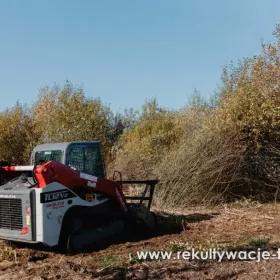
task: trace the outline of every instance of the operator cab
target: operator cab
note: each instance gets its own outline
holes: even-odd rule
[[[44,144],[36,146],[33,151],[31,157],[31,165],[38,165],[46,161],[53,160],[58,161],[70,167],[75,170],[91,175],[101,178],[105,178],[106,177],[103,159],[101,153],[100,141],[95,141],[93,142],[84,142],[64,143]]]

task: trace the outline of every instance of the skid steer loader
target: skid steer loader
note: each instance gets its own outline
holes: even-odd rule
[[[82,252],[90,246],[113,235],[120,234],[128,228],[133,228],[136,224],[151,229],[155,227],[155,215],[150,211],[154,190],[158,180],[136,181],[122,181],[121,173],[115,172],[112,180],[107,180],[99,141],[94,142],[78,142],[45,144],[36,146],[32,152],[30,166],[18,166],[3,164],[0,168],[0,239],[13,242],[32,243],[40,243],[50,247],[60,247],[66,249],[69,254]],[[144,184],[144,192],[139,196],[125,196],[124,191],[126,185]]]

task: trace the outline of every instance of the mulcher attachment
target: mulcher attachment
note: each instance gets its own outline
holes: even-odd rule
[[[70,254],[75,254],[85,252],[104,242],[108,239],[115,236],[121,235],[126,232],[132,232],[136,225],[140,225],[140,230],[146,231],[145,228],[154,229],[156,225],[156,219],[154,214],[150,210],[155,186],[158,181],[156,180],[150,180],[148,181],[126,181],[118,182],[123,188],[123,184],[135,185],[144,184],[146,185],[142,195],[138,196],[125,196],[126,201],[131,201],[127,203],[128,211],[125,213],[105,224],[89,229],[81,229],[77,232],[73,232],[69,234],[67,242],[67,252]]]

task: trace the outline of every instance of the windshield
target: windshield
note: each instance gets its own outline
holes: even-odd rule
[[[34,165],[41,164],[41,163],[46,161],[53,160],[60,162],[62,161],[62,151],[60,150],[54,150],[52,151],[40,151],[35,153],[35,160]]]

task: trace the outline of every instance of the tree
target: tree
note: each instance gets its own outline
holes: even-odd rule
[[[110,134],[112,114],[111,109],[107,106],[103,104],[99,98],[94,98],[96,99],[86,97],[82,87],[74,87],[68,80],[62,87],[55,85],[52,88],[47,86],[41,89],[39,97],[33,109],[34,118],[41,133],[41,142],[55,142],[78,141],[89,141],[100,140],[105,154],[108,152],[112,144],[112,139],[110,139]]]
[[[6,110],[0,114],[0,157],[1,159],[10,161],[16,164],[20,164],[27,163],[30,157],[30,153],[33,146],[37,144],[39,137],[40,136],[36,133],[34,120],[32,116],[30,108],[23,106],[18,101],[15,106],[10,109]]]

